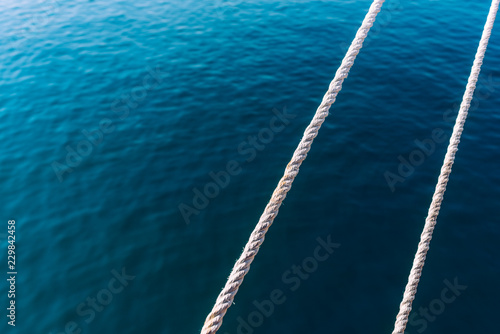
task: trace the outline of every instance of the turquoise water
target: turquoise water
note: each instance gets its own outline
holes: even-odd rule
[[[269,198],[370,5],[370,1],[117,1],[49,1],[34,5],[27,0],[0,4],[2,18],[0,40],[0,158],[2,263],[7,263],[7,220],[16,219],[16,327],[7,326],[7,280],[0,282],[0,333],[197,333]],[[488,10],[489,1],[394,1],[387,1],[279,214],[223,323],[220,333],[390,333],[452,128]],[[499,168],[500,124],[500,24],[496,23],[418,292],[408,333],[448,333],[495,332],[498,310],[500,184]]]

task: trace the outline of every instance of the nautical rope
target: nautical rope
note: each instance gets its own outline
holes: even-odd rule
[[[285,170],[284,174],[273,194],[250,237],[241,255],[235,264],[230,275],[211,312],[207,317],[201,332],[203,334],[215,334],[220,327],[224,316],[231,304],[255,256],[264,240],[265,234],[271,225],[297,174],[301,164],[305,159],[313,141],[326,117],[328,116],[330,106],[335,102],[338,92],[342,89],[342,84],[355,60],[372,25],[385,0],[374,0],[345,56],[312,120],[306,129],[301,140]]]
[[[406,327],[421,275],[438,215],[454,161],[455,156],[471,102],[491,33],[500,1],[500,0],[493,0],[489,12],[487,19],[477,51],[457,118],[453,130],[432,200],[418,246],[400,307],[392,334],[403,334]]]

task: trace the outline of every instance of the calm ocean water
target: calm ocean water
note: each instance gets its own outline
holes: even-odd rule
[[[160,1],[46,1],[36,4],[25,0],[0,3],[0,151],[1,265],[7,278],[7,220],[16,219],[16,327],[7,326],[7,280],[0,280],[0,333],[197,333],[270,196],[369,7],[371,1]],[[490,4],[487,0],[467,1],[393,0],[386,2],[350,74],[232,306],[219,333],[390,333],[392,328],[451,131]],[[418,292],[408,334],[498,332],[500,256],[500,155],[500,24],[496,23]],[[330,240],[336,248],[321,247]]]

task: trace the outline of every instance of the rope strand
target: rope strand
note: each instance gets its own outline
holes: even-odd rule
[[[489,12],[488,16],[477,51],[460,108],[441,170],[432,200],[418,246],[400,307],[392,334],[403,334],[407,324],[409,315],[412,309],[412,303],[415,297],[428,250],[443,198],[452,168],[460,139],[474,92],[495,19],[498,9],[500,0],[493,0]]]
[[[267,231],[273,222],[284,199],[289,191],[302,163],[305,159],[313,141],[325,119],[328,115],[330,106],[335,102],[337,95],[342,88],[342,84],[354,62],[357,55],[362,47],[362,45],[380,10],[384,0],[374,0],[344,58],[311,122],[305,131],[301,140],[285,170],[284,174],[280,181],[249,239],[241,255],[235,264],[229,277],[212,310],[206,319],[201,334],[215,334],[222,324],[223,317],[231,305],[238,290],[255,256],[258,252]]]

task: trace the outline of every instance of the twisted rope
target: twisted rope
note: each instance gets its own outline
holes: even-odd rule
[[[342,89],[342,84],[355,60],[369,31],[372,26],[384,0],[374,0],[345,56],[311,122],[305,131],[301,140],[285,170],[284,174],[251,235],[240,257],[235,264],[225,286],[219,295],[211,312],[207,317],[201,332],[203,334],[215,334],[220,327],[224,316],[231,304],[255,256],[264,240],[265,235],[278,213],[279,209],[299,171],[299,167],[305,159],[313,141],[326,117],[328,116],[330,106],[335,102],[338,92]]]
[[[489,12],[488,16],[477,51],[457,118],[453,130],[432,200],[418,246],[400,307],[392,334],[404,334],[408,319],[417,290],[418,285],[432,236],[443,198],[452,168],[460,139],[474,92],[495,19],[498,9],[500,0],[493,0]]]

